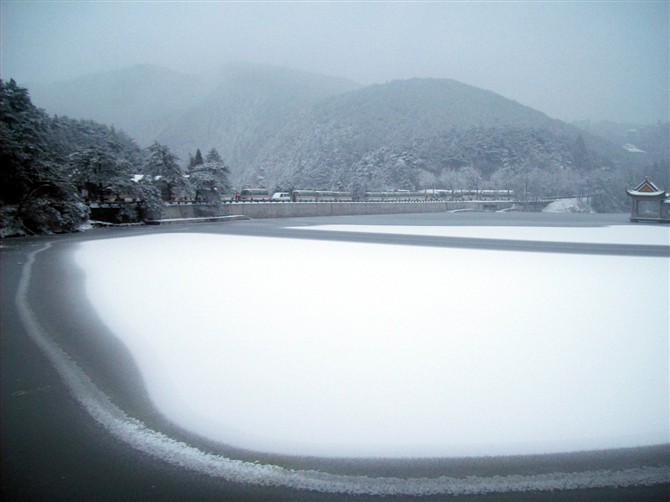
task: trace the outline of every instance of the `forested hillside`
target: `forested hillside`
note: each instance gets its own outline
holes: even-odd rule
[[[258,152],[283,129],[299,120],[309,107],[325,97],[359,88],[360,86],[348,80],[271,66],[239,63],[226,65],[206,75],[188,75],[149,65],[140,65],[117,71],[90,75],[72,80],[30,87],[35,104],[53,114],[63,114],[80,119],[90,119],[124,129],[144,148],[155,141],[168,145],[179,158],[189,158],[201,144],[214,145],[233,167],[232,179],[239,182],[248,168],[253,168]]]
[[[599,194],[595,206],[604,211],[623,210],[628,205],[623,188],[637,183],[642,176],[650,175],[665,185],[668,157],[667,124],[626,129],[625,137],[604,133],[603,128],[575,127],[499,95],[451,80],[415,79],[363,87],[345,80],[270,66],[239,64],[226,66],[206,76],[194,77],[145,66],[58,84],[49,91],[41,87],[37,100],[48,109],[73,110],[77,118],[89,118],[123,127],[144,147],[157,140],[185,160],[202,144],[213,145],[229,163],[234,186],[263,186],[269,189],[311,188],[326,189],[499,188],[513,189],[521,196]]]
[[[91,121],[79,121],[57,116],[51,117],[33,105],[27,90],[19,87],[13,80],[7,83],[0,81],[0,166],[1,171],[0,198],[2,209],[0,228],[5,233],[38,233],[56,231],[71,231],[76,229],[88,219],[88,209],[77,190],[77,185],[85,174],[67,168],[69,157],[76,152],[97,152],[115,158],[115,166],[100,162],[97,167],[101,169],[108,168],[114,177],[123,170],[123,166],[138,162],[140,151],[135,142],[123,133]]]
[[[228,180],[229,168],[213,147],[204,158],[198,149],[185,167],[166,145],[155,143],[142,150],[131,137],[115,128],[88,120],[76,120],[61,116],[51,116],[33,105],[28,90],[19,86],[12,80],[6,82],[0,81],[0,236],[75,231],[87,222],[91,205],[113,201],[126,202],[116,214],[120,222],[140,221],[146,213],[159,211],[163,202],[183,197],[220,205],[222,194],[227,194],[231,188]]]
[[[606,140],[493,93],[448,80],[416,79],[372,86],[329,98],[315,105],[302,120],[285,129],[280,136],[263,151],[256,172],[246,179],[253,183],[253,175],[283,188],[311,186],[356,190],[433,188],[464,189],[488,188],[512,189],[521,197],[597,194],[594,202],[601,211],[622,210],[628,203],[621,187],[632,185],[643,171],[655,176],[668,161],[659,156],[655,164]]]
[[[313,107],[309,116],[289,129],[266,155],[260,167],[274,178],[282,178],[290,183],[342,184],[363,183],[373,188],[413,188],[424,183],[435,182],[447,171],[470,167],[487,177],[498,169],[517,165],[535,154],[543,161],[557,163],[573,160],[567,151],[577,146],[578,134],[565,125],[531,109],[492,93],[447,80],[409,80],[377,85],[331,98]]]
[[[285,130],[300,122],[314,104],[329,96],[358,88],[356,84],[346,80],[280,68],[257,65],[238,64],[226,66],[216,79],[216,87],[196,105],[172,117],[155,137],[157,141],[169,145],[180,157],[185,157],[195,151],[194,145],[213,144],[223,153],[232,167],[232,178],[238,185],[248,180],[248,175],[258,163],[258,155]]]
[[[173,172],[175,187],[159,187],[164,200],[170,198],[172,189],[213,201],[231,182],[235,189],[255,185],[271,190],[310,189],[339,189],[351,191],[436,188],[457,189],[493,188],[514,190],[517,198],[592,195],[595,208],[601,211],[623,211],[629,206],[624,188],[634,186],[646,175],[662,186],[670,188],[668,122],[644,126],[589,123],[567,124],[495,93],[445,79],[413,79],[363,87],[346,80],[270,66],[239,64],[224,67],[206,76],[190,76],[151,66],[141,66],[38,87],[36,102],[54,116],[35,108],[30,113],[33,123],[22,132],[11,129],[2,156],[15,158],[15,164],[49,174],[69,165],[69,182],[77,182],[72,172],[78,149],[95,147],[104,151],[120,174],[115,183],[99,182],[99,191],[121,190],[120,180],[127,179],[128,173],[158,175],[146,165],[149,147],[166,149],[172,167],[166,171],[193,174],[198,156],[208,167],[192,178],[201,186],[179,186],[181,178]],[[34,139],[44,146],[16,155],[14,142],[24,141],[36,127],[42,128]],[[214,165],[204,161],[198,148],[207,144],[216,152]],[[3,192],[3,200],[16,203],[16,192],[13,180]],[[3,127],[14,128],[16,123],[3,110]],[[79,120],[63,118],[63,113]]]
[[[670,187],[670,169],[660,169],[664,159],[667,161],[670,149],[670,122],[659,122],[647,125],[621,124],[609,122],[600,122],[580,121],[573,125],[593,135],[603,138],[627,152],[626,158],[633,160],[632,165],[654,166],[654,178],[660,186]]]

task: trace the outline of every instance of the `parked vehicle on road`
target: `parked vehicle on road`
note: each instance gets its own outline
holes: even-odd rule
[[[272,196],[271,200],[277,202],[290,202],[291,200],[291,193],[289,192],[275,192]]]
[[[271,198],[267,189],[261,188],[245,188],[240,191],[240,195],[239,200],[243,202],[269,201]]]

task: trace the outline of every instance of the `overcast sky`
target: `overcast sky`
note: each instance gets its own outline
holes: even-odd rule
[[[368,84],[415,77],[450,78],[495,92],[563,120],[590,119],[642,123],[669,119],[669,0],[621,2],[169,2],[1,1],[1,78],[14,78],[20,85],[61,80],[86,74],[146,63],[190,73],[206,72],[232,60],[267,63],[341,77]]]

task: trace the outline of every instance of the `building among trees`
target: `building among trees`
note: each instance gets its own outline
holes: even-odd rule
[[[633,189],[626,189],[628,196],[632,199],[631,208],[631,221],[635,222],[642,221],[647,221],[670,222],[670,193],[658,188],[648,177],[645,180]]]

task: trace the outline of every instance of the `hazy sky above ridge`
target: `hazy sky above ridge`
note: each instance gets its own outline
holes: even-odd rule
[[[33,82],[49,82],[141,64],[152,64],[188,73],[202,73],[215,70],[228,62],[245,61],[278,65],[345,78],[364,84],[416,77],[450,78],[495,92],[563,120],[585,119],[640,123],[669,119],[669,1],[513,2],[153,2],[23,1],[1,0],[1,34],[0,73],[3,79],[13,78],[28,89]]]

